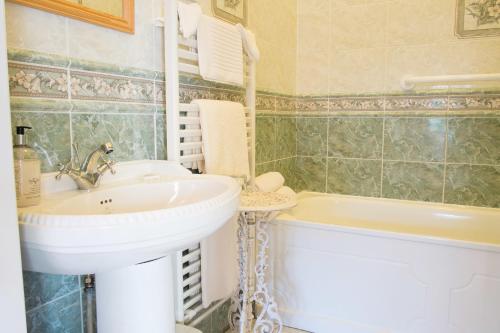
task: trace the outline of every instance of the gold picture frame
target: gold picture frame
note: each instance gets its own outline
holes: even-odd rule
[[[213,12],[216,17],[226,21],[235,24],[240,23],[246,27],[247,21],[247,0],[212,0],[212,8]]]
[[[122,5],[123,13],[122,17],[113,15],[84,6],[78,3],[62,0],[8,0],[12,2],[61,15],[102,26],[124,32],[133,34],[135,29],[134,20],[134,0],[124,0]]]
[[[457,0],[455,30],[456,37],[462,38],[485,37],[496,36],[500,36],[500,8],[496,0]]]

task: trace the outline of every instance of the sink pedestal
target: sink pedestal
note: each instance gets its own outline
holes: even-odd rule
[[[161,258],[143,263],[102,273],[96,274],[97,323],[99,332],[114,333],[175,333],[174,304],[174,289],[171,256],[166,256]]]

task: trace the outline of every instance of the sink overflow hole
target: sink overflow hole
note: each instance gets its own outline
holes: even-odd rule
[[[101,200],[100,203],[101,205],[105,204],[112,203],[112,199],[108,199],[106,200]]]

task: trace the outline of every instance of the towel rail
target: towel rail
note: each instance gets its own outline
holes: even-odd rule
[[[165,98],[167,102],[167,155],[169,160],[180,163],[187,168],[198,169],[204,158],[202,151],[202,137],[199,114],[199,109],[196,104],[180,103],[179,98],[179,73],[199,76],[199,64],[198,47],[196,38],[185,38],[179,34],[178,27],[176,1],[167,1],[164,17],[156,20],[155,26],[165,26],[165,55],[166,83]],[[177,252],[176,271],[176,321],[181,322],[189,322],[203,309],[201,289],[201,261],[200,244]],[[246,57],[245,62],[244,77],[246,93],[245,121],[247,129],[248,149],[252,184],[255,176],[255,85],[256,79],[255,64]]]
[[[449,75],[427,76],[405,76],[402,78],[400,83],[402,88],[405,90],[410,90],[414,88],[416,84],[423,83],[439,83],[462,82],[468,82],[491,81],[500,81],[500,73],[492,73],[490,74],[467,74]]]

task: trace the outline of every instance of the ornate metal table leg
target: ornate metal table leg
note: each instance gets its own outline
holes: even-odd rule
[[[266,215],[257,219],[256,228],[256,238],[258,242],[257,265],[255,266],[256,282],[256,290],[252,298],[262,309],[257,317],[253,331],[255,333],[281,333],[282,329],[282,321],[278,311],[277,304],[271,294],[270,294],[266,284],[266,271],[268,267],[267,259],[268,261],[267,251],[269,244],[269,236],[267,230],[268,225],[267,220],[270,215]]]
[[[230,326],[232,331],[236,331],[240,333],[245,333],[250,332],[252,319],[253,319],[251,306],[249,300],[250,296],[250,280],[249,275],[250,261],[249,263],[250,243],[249,218],[248,213],[241,212],[238,221],[239,226],[238,231],[239,257],[239,269],[240,271],[239,286],[232,298],[231,302],[231,306],[228,314]]]

